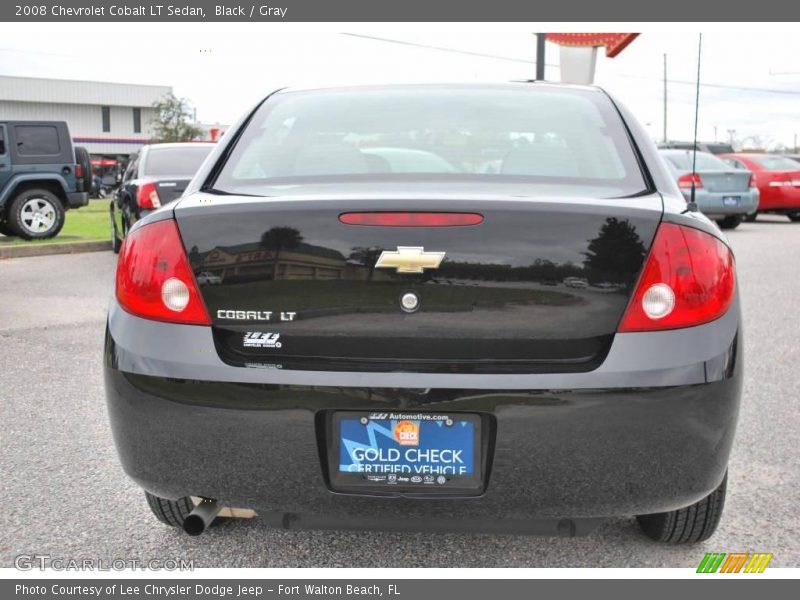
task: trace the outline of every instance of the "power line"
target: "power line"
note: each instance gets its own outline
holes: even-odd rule
[[[341,35],[376,41],[440,51],[477,57],[533,65],[537,64],[535,60],[524,59],[499,55],[489,54],[438,46],[407,41],[353,33],[343,32]],[[545,63],[547,67],[558,67],[559,65],[555,64]]]
[[[477,57],[531,65],[535,65],[537,61],[526,59],[470,51],[389,38],[344,32],[340,34],[342,35],[369,40],[440,51]],[[701,83],[701,87],[721,89],[725,90],[775,94],[795,96],[800,95],[800,90],[790,90],[782,89],[709,83]],[[668,79],[666,83],[672,83],[680,85],[695,86],[695,81]],[[620,77],[647,80],[655,80],[651,77],[626,74],[619,74]],[[545,63],[547,67],[558,68],[559,64]]]
[[[790,90],[770,88],[739,86],[709,83],[700,83],[701,87],[715,88],[736,91],[744,91],[760,93],[769,93],[787,95],[800,95],[800,90]],[[651,77],[627,74],[618,74],[619,77],[649,80],[657,80]],[[695,86],[697,82],[691,81],[669,79],[667,83],[673,83],[683,85]]]

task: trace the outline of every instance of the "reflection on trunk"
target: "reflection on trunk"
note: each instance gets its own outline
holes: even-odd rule
[[[297,248],[303,240],[303,238],[299,231],[290,227],[274,227],[263,233],[261,237],[261,246],[273,252],[273,280],[278,280],[281,250],[285,248],[289,250]]]
[[[457,372],[514,372],[589,370],[601,362],[609,348],[661,216],[657,202],[652,210],[624,211],[612,203],[587,205],[563,200],[551,203],[487,201],[464,204],[462,200],[427,202],[430,211],[478,211],[485,217],[481,225],[453,227],[352,226],[339,222],[338,215],[355,207],[344,201],[319,201],[310,209],[299,200],[291,203],[248,203],[238,212],[227,207],[190,214],[175,211],[194,273],[204,275],[199,288],[211,314],[219,355],[230,364],[275,364],[288,368],[359,370],[404,369]],[[399,247],[422,248],[425,253],[444,253],[442,263],[419,274],[398,273],[396,268],[375,268],[382,251],[396,252]],[[243,338],[249,331],[280,335],[281,347],[243,347]],[[410,314],[403,311],[399,299],[410,291],[419,297],[419,310]],[[376,203],[382,210],[397,210],[405,205]],[[290,321],[281,318],[283,313],[297,315]]]

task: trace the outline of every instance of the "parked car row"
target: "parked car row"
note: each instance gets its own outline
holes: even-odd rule
[[[723,229],[734,229],[743,221],[755,221],[759,213],[785,214],[792,222],[800,222],[800,162],[789,156],[733,153],[730,146],[723,144],[697,145],[710,151],[699,150],[694,157],[690,144],[673,142],[660,147],[660,152],[687,202],[691,200],[694,186],[694,199],[699,209]],[[147,145],[132,157],[110,205],[113,250],[119,252],[123,237],[136,221],[165,203],[180,197],[192,177],[213,147],[212,143],[191,142]]]
[[[94,181],[90,155],[84,147],[74,147],[67,123],[54,121],[0,121],[0,234],[20,237],[27,240],[53,238],[60,232],[65,222],[65,211],[88,205],[90,193],[103,197],[102,190],[113,196],[110,207],[113,250],[119,252],[122,239],[135,222],[162,205],[180,196],[193,176],[213,147],[214,143],[200,142],[146,145],[132,156],[117,188]]]
[[[737,227],[743,219],[756,214],[759,206],[760,191],[755,185],[755,179],[749,171],[732,168],[729,164],[709,153],[701,152],[694,153],[689,150],[662,150],[661,155],[677,180],[678,186],[688,203],[692,197],[692,188],[694,188],[694,199],[699,209],[710,218],[715,219],[722,229],[731,229]]]
[[[734,229],[744,220],[752,222],[757,219],[758,214],[768,213],[785,215],[793,222],[800,222],[800,155],[778,155],[759,153],[735,153],[731,147],[723,144],[697,144],[696,157],[691,144],[673,142],[660,145],[660,152],[687,201],[691,201],[692,193],[699,210],[718,223],[721,229]]]
[[[754,182],[758,187],[760,194],[758,213],[771,213],[786,215],[792,222],[800,222],[800,162],[787,157],[767,154],[750,154],[739,153],[721,155],[724,161],[738,170],[748,170],[752,175]],[[757,214],[751,214],[749,220],[756,220]]]

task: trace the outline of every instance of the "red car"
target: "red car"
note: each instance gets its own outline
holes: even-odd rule
[[[766,154],[748,153],[737,153],[735,154],[725,154],[718,156],[734,167],[751,171],[760,193],[758,213],[771,213],[784,214],[793,222],[800,222],[800,163],[786,157]],[[757,212],[746,218],[750,221],[756,220]]]

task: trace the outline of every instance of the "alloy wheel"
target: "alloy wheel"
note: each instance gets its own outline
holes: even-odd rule
[[[50,230],[55,226],[57,218],[57,213],[55,208],[50,201],[42,198],[31,198],[23,204],[20,214],[20,222],[26,230],[33,234],[37,234],[46,232]]]

